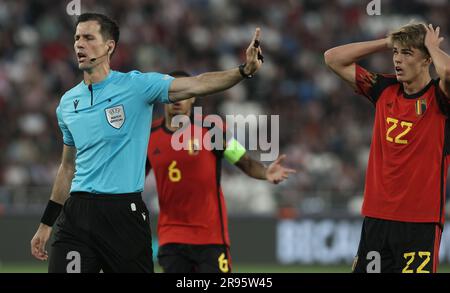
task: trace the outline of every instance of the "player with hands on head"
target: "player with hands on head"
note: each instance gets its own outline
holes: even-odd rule
[[[441,28],[419,23],[413,23],[402,27],[382,39],[349,44],[333,48],[324,53],[325,61],[329,68],[350,85],[357,93],[366,97],[375,106],[375,117],[365,183],[364,199],[362,209],[364,219],[359,246],[353,269],[354,272],[367,272],[368,254],[374,251],[380,253],[381,262],[379,272],[436,272],[438,261],[439,247],[444,221],[445,191],[450,149],[450,98],[450,56],[440,48],[443,38],[439,36]],[[377,52],[384,52],[391,50],[395,74],[379,74],[367,70],[356,63],[361,59]],[[432,79],[430,73],[431,63],[437,71],[438,79]]]

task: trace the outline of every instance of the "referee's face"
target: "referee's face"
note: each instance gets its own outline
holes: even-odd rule
[[[78,63],[79,69],[84,71],[89,70],[99,64],[108,60],[108,49],[109,49],[100,32],[100,24],[96,21],[85,21],[87,22],[82,22],[77,25],[76,32],[74,38],[74,47]],[[97,59],[95,61],[91,61],[92,57]]]

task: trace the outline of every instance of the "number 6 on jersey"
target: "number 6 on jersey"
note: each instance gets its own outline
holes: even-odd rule
[[[178,168],[176,168],[177,163],[175,160],[169,165],[168,170],[168,174],[170,181],[174,182],[178,182],[180,181],[182,177],[181,172]]]

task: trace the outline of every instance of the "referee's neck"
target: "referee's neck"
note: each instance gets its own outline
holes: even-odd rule
[[[110,71],[110,67],[106,64],[100,64],[88,70],[84,70],[84,81],[87,85],[101,82],[102,81],[108,76]]]

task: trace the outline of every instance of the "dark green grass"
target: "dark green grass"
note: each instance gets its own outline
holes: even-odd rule
[[[346,273],[350,272],[351,265],[332,265],[328,266],[312,265],[291,265],[287,266],[272,264],[242,264],[238,263],[233,265],[233,271],[236,273]],[[0,273],[43,273],[47,272],[47,263],[31,262],[29,263],[4,263],[0,264]],[[443,265],[439,267],[439,273],[450,273],[450,265]],[[160,266],[155,267],[156,272],[161,272]]]

